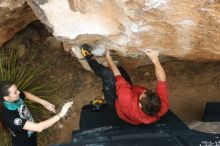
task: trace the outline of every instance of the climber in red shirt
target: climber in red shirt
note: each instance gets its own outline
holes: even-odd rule
[[[131,124],[137,125],[140,124],[148,124],[153,123],[160,119],[160,117],[164,115],[168,110],[169,106],[167,86],[166,77],[164,70],[161,65],[158,58],[159,54],[158,50],[145,50],[146,55],[150,58],[153,63],[155,68],[155,72],[157,79],[156,93],[154,93],[144,87],[140,86],[133,85],[130,78],[126,72],[122,67],[117,67],[114,63],[110,55],[110,51],[106,48],[106,58],[109,64],[109,68],[99,64],[96,60],[92,59],[93,55],[92,54],[92,50],[90,46],[84,43],[81,47],[82,53],[95,73],[97,75],[102,78],[103,86],[103,91],[106,101],[111,105],[115,107],[118,115],[121,119]]]

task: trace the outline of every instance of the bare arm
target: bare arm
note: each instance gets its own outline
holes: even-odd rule
[[[23,128],[25,130],[29,130],[37,132],[40,132],[44,130],[45,129],[46,129],[51,126],[59,120],[61,118],[57,115],[56,115],[51,118],[47,120],[43,121],[39,123],[36,123],[29,121],[26,122]]]
[[[160,63],[158,56],[159,56],[159,51],[157,50],[145,50],[144,52],[146,53],[153,63],[155,68],[155,72],[157,79],[157,80],[162,81],[166,81],[166,75],[164,70],[161,64]]]
[[[120,71],[118,69],[114,63],[111,56],[110,57],[110,52],[107,48],[106,51],[106,58],[108,62],[109,66],[112,71],[114,75],[114,76],[121,75]]]
[[[72,106],[73,102],[69,102],[65,104],[62,108],[61,112],[58,114],[47,120],[43,121],[39,123],[35,123],[30,121],[27,121],[24,126],[23,129],[28,130],[39,132],[44,131],[42,130],[46,129],[51,126],[55,123],[67,113],[68,109]]]
[[[55,106],[47,101],[40,98],[28,92],[24,91],[25,97],[28,99],[38,103],[42,105],[48,110],[54,113],[56,113],[55,108]]]

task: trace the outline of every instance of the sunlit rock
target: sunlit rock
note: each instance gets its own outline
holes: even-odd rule
[[[142,50],[146,48],[155,49],[159,49],[163,55],[183,59],[199,61],[220,61],[220,4],[219,0],[186,0],[182,1],[168,0],[26,0],[31,7],[36,15],[48,28],[52,32],[54,36],[63,41],[64,46],[69,46],[64,50],[69,51],[74,50],[73,47],[79,46],[84,43],[89,43],[99,51],[97,51],[98,55],[102,55],[104,52],[101,48],[107,47],[112,50],[115,50],[114,55],[120,56],[121,62],[131,68],[146,64],[147,60]]]

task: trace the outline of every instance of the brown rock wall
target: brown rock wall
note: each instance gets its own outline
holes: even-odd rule
[[[26,4],[24,0],[4,0],[0,2],[0,45],[1,45],[11,38],[19,31],[27,26],[28,24],[37,19],[34,14],[31,8]]]

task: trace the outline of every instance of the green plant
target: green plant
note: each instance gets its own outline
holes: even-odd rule
[[[24,64],[24,60],[22,63],[20,62],[16,51],[15,50],[11,51],[10,50],[7,52],[2,49],[1,48],[0,59],[0,80],[10,80],[14,82],[17,86],[19,90],[29,91],[30,92],[42,98],[50,98],[51,96],[52,91],[48,85],[48,80],[46,83],[43,79],[43,74],[47,71],[48,67],[48,60],[45,61],[39,65],[34,65],[33,62],[35,55],[31,55],[31,57]],[[32,101],[27,100],[25,103],[31,111],[35,121],[36,122],[43,121],[41,120],[49,117],[49,112],[45,110],[42,106],[36,103],[30,102]],[[38,142],[41,145],[48,142],[48,137],[50,137],[52,132],[51,130],[47,130],[39,134]],[[10,139],[7,134],[5,134],[3,140],[1,140],[2,137],[0,137],[0,142],[4,140],[5,143],[10,143]],[[4,134],[6,131],[5,129]]]

